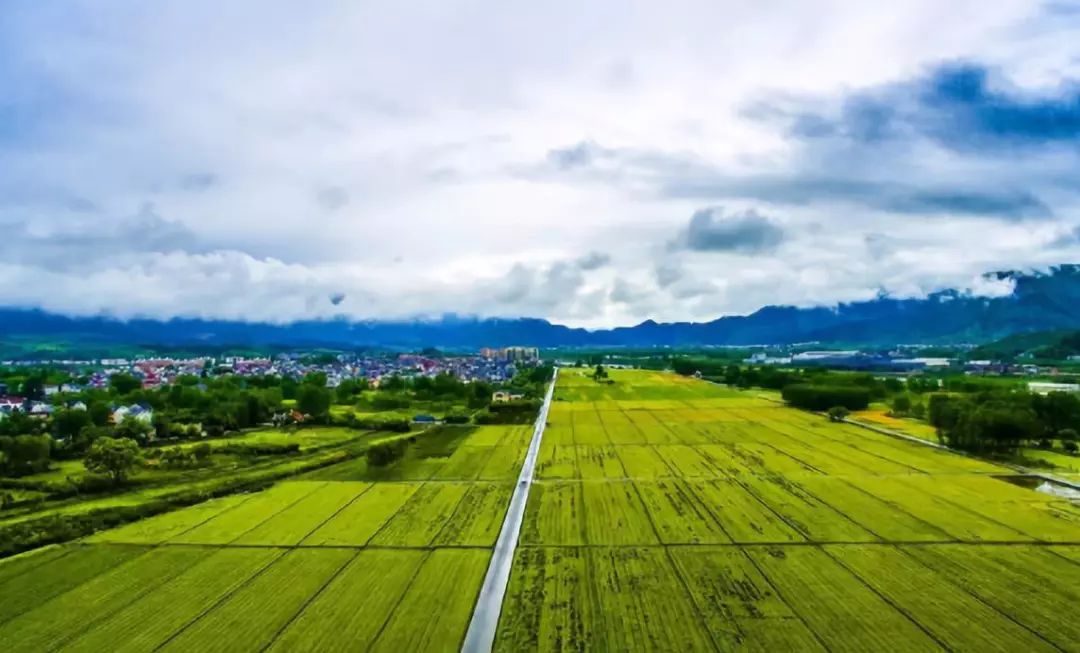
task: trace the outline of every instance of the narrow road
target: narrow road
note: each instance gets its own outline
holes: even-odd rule
[[[513,494],[480,592],[474,610],[462,648],[463,653],[489,653],[492,648],[506,591],[537,458],[559,369],[555,368],[553,377],[538,415],[529,448]]]

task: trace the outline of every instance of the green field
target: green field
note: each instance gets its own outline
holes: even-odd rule
[[[1080,650],[1080,622],[1071,617],[1080,595],[1080,507],[994,478],[1012,470],[796,411],[759,396],[655,372],[613,371],[608,384],[565,370],[560,375],[496,640],[497,650],[818,650]]]
[[[251,651],[456,650],[460,647],[531,433],[530,427],[487,426],[436,432],[429,441],[419,434],[412,454],[387,469],[369,470],[363,457],[328,467],[299,480],[283,482],[261,492],[228,496],[96,534],[77,543],[41,550],[0,562],[0,638],[6,651],[78,650],[83,651]]]
[[[1072,616],[1080,599],[1080,506],[1003,481],[1012,470],[797,411],[755,394],[656,372],[612,371],[610,383],[598,383],[571,370],[561,373],[538,460],[495,642],[498,651],[952,650],[963,651],[1080,651],[1080,622]],[[0,562],[0,639],[6,651],[78,650],[87,651],[459,651],[531,434],[531,427],[454,427],[418,436],[404,457],[386,468],[371,468],[362,457],[318,469],[260,492],[227,496]]]

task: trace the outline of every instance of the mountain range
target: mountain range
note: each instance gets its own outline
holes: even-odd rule
[[[766,306],[747,316],[725,316],[708,322],[659,323],[651,320],[632,326],[601,330],[575,329],[534,318],[503,319],[449,316],[436,320],[394,321],[353,321],[342,319],[302,321],[284,325],[182,318],[168,320],[136,319],[123,321],[108,317],[70,317],[34,309],[0,308],[0,343],[27,342],[79,343],[99,348],[132,344],[153,348],[178,347],[328,347],[469,348],[526,345],[542,347],[607,346],[631,347],[778,344],[808,343],[864,345],[979,343],[1027,332],[1080,329],[1080,265],[1063,265],[1038,273],[998,272],[988,276],[1013,281],[1014,291],[1007,296],[983,297],[956,290],[938,291],[923,298],[899,299],[883,296],[872,300],[821,307]]]

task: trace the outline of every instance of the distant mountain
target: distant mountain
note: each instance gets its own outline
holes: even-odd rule
[[[829,307],[807,308],[769,305],[747,316],[730,316],[703,323],[659,323],[649,320],[635,326],[593,331],[552,324],[539,318],[495,319],[451,317],[430,321],[351,321],[343,319],[303,321],[285,325],[193,319],[119,321],[108,317],[74,318],[28,309],[0,309],[0,343],[31,342],[89,344],[96,348],[136,344],[149,347],[316,347],[349,348],[370,346],[412,348],[431,346],[454,348],[518,345],[549,346],[678,346],[816,343],[880,345],[915,343],[933,344],[986,342],[1025,332],[1080,330],[1080,265],[1063,265],[1045,273],[1000,272],[991,276],[1015,282],[1014,293],[1000,297],[980,297],[949,289],[918,299],[881,298]]]
[[[1070,331],[1047,331],[1018,333],[980,346],[970,352],[970,358],[1009,359],[1024,356],[1037,359],[1060,360],[1080,355],[1080,329]]]

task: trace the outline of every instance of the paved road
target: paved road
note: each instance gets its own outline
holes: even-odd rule
[[[539,412],[530,445],[487,571],[462,648],[463,653],[489,653],[492,648],[504,598],[506,591],[538,453],[559,369],[555,367],[555,373]]]

